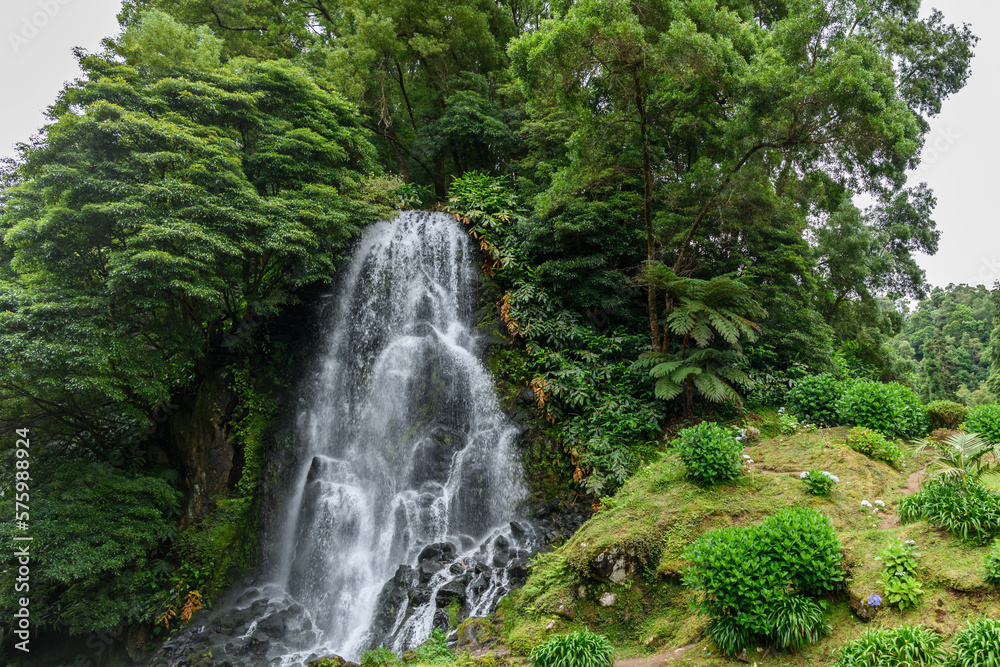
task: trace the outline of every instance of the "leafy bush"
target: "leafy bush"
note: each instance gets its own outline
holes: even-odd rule
[[[977,621],[969,621],[967,627],[955,635],[952,640],[951,647],[952,656],[946,663],[948,667],[1000,667],[1000,619],[988,618],[983,618]]]
[[[843,647],[833,667],[919,667],[941,664],[945,654],[937,634],[922,626],[908,626],[904,625],[889,629],[873,629]]]
[[[807,602],[791,601],[802,596],[816,596],[832,590],[844,579],[841,564],[841,546],[827,517],[810,508],[789,508],[779,512],[755,526],[722,528],[710,531],[687,548],[685,558],[693,564],[684,570],[684,584],[705,594],[700,601],[700,612],[710,615],[708,634],[724,653],[732,655],[763,640],[780,647],[797,648],[817,639],[828,631],[822,617],[823,606],[811,600]]]
[[[784,509],[765,519],[757,526],[746,529],[756,541],[756,549],[767,561],[780,570],[797,592],[812,596],[817,596],[833,590],[844,580],[841,564],[841,546],[829,518],[819,511],[811,508],[794,507]]]
[[[743,447],[731,430],[714,423],[703,422],[698,425],[681,430],[673,443],[673,447],[687,467],[687,476],[699,484],[708,485],[733,479],[739,475],[742,469],[741,458]]]
[[[964,424],[964,430],[978,434],[984,439],[992,444],[1000,444],[1000,403],[995,402],[972,408],[967,414]]]
[[[988,582],[996,585],[1000,585],[1000,540],[996,540],[992,548],[987,554],[985,558],[985,574],[984,579]]]
[[[400,659],[388,648],[384,646],[380,646],[376,648],[365,652],[361,655],[359,663],[361,667],[393,667],[400,664]]]
[[[855,427],[850,432],[845,443],[854,450],[876,460],[883,460],[898,469],[903,463],[903,454],[895,443],[889,441],[883,434],[865,427]]]
[[[557,635],[537,646],[530,652],[530,658],[534,667],[611,667],[614,663],[614,649],[609,640],[605,635],[584,631],[580,631],[567,634]]]
[[[964,405],[952,401],[939,400],[928,403],[925,409],[928,417],[929,425],[932,430],[943,428],[953,430],[958,428],[967,414],[967,409]]]
[[[936,479],[929,482],[917,493],[901,499],[898,511],[901,522],[924,520],[944,528],[963,540],[976,545],[985,544],[1000,533],[1000,495],[990,491],[977,482],[971,483],[964,488]]]
[[[429,638],[421,645],[408,651],[404,656],[404,661],[431,664],[443,664],[451,662],[455,659],[453,652],[448,647],[446,633],[439,628],[434,628]]]
[[[798,418],[792,413],[786,412],[784,406],[778,410],[778,423],[779,432],[783,435],[789,435],[794,434],[800,425]]]
[[[842,423],[867,427],[893,437],[918,437],[927,433],[927,419],[925,411],[919,399],[911,389],[895,383],[885,384],[872,380],[860,380],[846,387],[837,404],[839,417]]]
[[[837,404],[843,393],[843,384],[830,374],[825,373],[801,379],[788,393],[787,398],[788,407],[803,420],[827,426],[833,426],[839,424],[839,414]]]
[[[893,577],[883,573],[883,586],[888,604],[903,610],[917,606],[924,592],[920,583],[916,578],[909,576],[903,576]]]
[[[806,485],[808,492],[814,495],[818,495],[827,496],[832,489],[834,484],[839,483],[839,478],[826,471],[812,470],[801,472],[800,477]]]

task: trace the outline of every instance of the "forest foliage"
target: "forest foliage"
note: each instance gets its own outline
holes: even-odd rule
[[[922,14],[919,0],[584,0],[550,3],[533,0],[126,0],[119,18],[123,30],[96,53],[77,52],[83,76],[65,87],[48,111],[48,123],[4,169],[0,203],[0,424],[29,424],[40,433],[39,461],[81,462],[113,495],[135,484],[133,516],[147,516],[121,558],[92,568],[96,544],[71,568],[57,551],[80,527],[71,512],[43,558],[44,624],[74,633],[151,620],[156,586],[138,576],[168,556],[177,507],[170,475],[133,451],[155,411],[223,366],[239,369],[260,335],[260,324],[298,301],[304,288],[331,280],[355,232],[399,202],[453,211],[476,237],[517,366],[508,371],[531,387],[548,435],[564,447],[574,481],[596,496],[612,493],[659,447],[665,425],[715,410],[722,419],[753,405],[776,404],[801,379],[828,372],[835,381],[890,381],[910,385],[925,399],[981,404],[1000,396],[1000,327],[996,290],[958,286],[929,291],[915,256],[938,250],[932,190],[907,180],[943,100],[964,87],[977,38],[936,11]],[[52,463],[46,482],[68,507],[84,506],[93,491]],[[81,615],[64,611],[82,594],[108,602]],[[257,481],[244,476],[237,493],[253,497]]]

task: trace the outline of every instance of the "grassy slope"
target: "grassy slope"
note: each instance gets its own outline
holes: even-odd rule
[[[812,506],[829,515],[842,542],[849,574],[846,590],[831,600],[832,635],[798,654],[776,654],[765,649],[752,658],[760,665],[816,666],[832,663],[838,648],[868,628],[922,623],[948,636],[973,616],[1000,614],[1000,593],[983,582],[983,561],[987,548],[971,548],[925,523],[900,526],[893,513],[911,475],[924,466],[925,460],[909,458],[902,472],[858,454],[843,443],[849,429],[837,428],[768,439],[746,449],[755,462],[749,474],[729,484],[703,490],[683,479],[683,466],[671,453],[639,473],[561,548],[537,560],[526,587],[509,595],[501,608],[505,635],[513,653],[523,655],[547,636],[585,627],[610,635],[621,657],[661,653],[676,657],[677,664],[704,665],[730,664],[701,636],[705,620],[689,609],[694,596],[678,583],[685,547],[706,531],[720,526],[753,524],[781,507]],[[915,540],[920,550],[920,577],[926,592],[919,607],[903,612],[883,610],[867,625],[852,613],[849,602],[881,591],[879,554],[891,537]],[[635,576],[620,584],[600,583],[591,577],[589,562],[610,547],[629,555],[637,564]],[[841,480],[828,498],[807,495],[797,473],[814,467],[837,474]],[[860,501],[884,500],[888,512],[874,519],[861,508]],[[608,591],[616,594],[616,602],[605,608],[597,600]],[[673,651],[687,646],[681,655]]]

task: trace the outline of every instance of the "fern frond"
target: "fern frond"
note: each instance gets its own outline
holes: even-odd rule
[[[713,402],[720,402],[728,398],[736,398],[735,392],[731,387],[714,375],[706,373],[694,377],[694,386],[709,400]]]
[[[674,382],[668,378],[664,377],[657,380],[654,389],[654,393],[656,397],[662,400],[671,400],[681,393],[683,386]]]

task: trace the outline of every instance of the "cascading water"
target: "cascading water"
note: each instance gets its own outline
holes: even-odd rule
[[[297,628],[296,639],[270,644],[266,658],[297,665],[309,654],[332,652],[351,658],[375,643],[385,643],[400,651],[427,638],[440,615],[441,591],[461,575],[463,586],[476,576],[482,580],[462,595],[468,615],[487,614],[506,590],[503,573],[488,577],[493,560],[511,558],[511,544],[525,537],[511,534],[510,521],[524,493],[513,447],[516,430],[499,408],[492,381],[478,358],[477,339],[471,325],[478,272],[470,239],[454,218],[446,214],[408,212],[365,229],[341,282],[327,330],[322,362],[298,420],[303,464],[290,491],[271,584],[265,589],[269,606],[304,608],[306,618]],[[426,584],[427,601],[401,606],[374,631],[370,629],[384,584],[411,575]],[[418,576],[414,567],[433,557],[456,565],[425,567]]]

